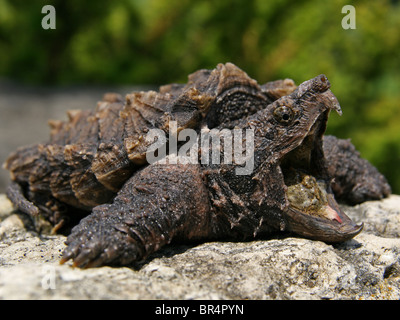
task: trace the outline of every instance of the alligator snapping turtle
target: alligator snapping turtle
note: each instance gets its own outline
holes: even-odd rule
[[[144,259],[150,254],[173,240],[190,241],[229,239],[239,240],[286,231],[305,237],[330,242],[338,242],[352,238],[361,231],[362,225],[355,225],[337,205],[334,194],[340,199],[354,204],[370,199],[378,199],[390,194],[390,188],[385,179],[376,169],[360,156],[349,141],[330,137],[323,139],[330,110],[341,112],[338,101],[329,89],[331,84],[323,74],[296,87],[292,80],[278,80],[261,86],[233,64],[218,64],[215,70],[200,70],[190,75],[187,84],[173,84],[160,87],[159,91],[137,92],[127,95],[125,101],[115,94],[107,94],[94,111],[70,111],[68,122],[50,121],[51,136],[48,142],[20,148],[8,158],[4,166],[11,172],[12,182],[6,194],[18,209],[35,217],[40,215],[52,223],[55,230],[62,231],[76,224],[67,239],[61,262],[72,259],[75,266],[125,265]],[[194,163],[159,161],[148,165],[146,154],[153,142],[145,138],[150,129],[158,129],[168,134],[172,121],[176,122],[176,133],[188,129],[199,131],[205,128],[251,130],[254,149],[252,155],[253,169],[250,173],[238,175],[235,170],[244,163]],[[222,152],[227,149],[227,142],[222,139],[218,149]],[[249,138],[244,135],[240,142],[244,145]],[[168,154],[166,158],[180,158],[175,154]],[[224,132],[217,130],[217,136]]]

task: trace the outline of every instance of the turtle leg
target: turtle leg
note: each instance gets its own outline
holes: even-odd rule
[[[15,182],[11,182],[7,189],[6,194],[15,207],[17,209],[34,217],[38,216],[39,212],[39,208],[26,198],[23,191],[21,186],[17,183]]]
[[[68,246],[64,251],[60,262],[64,263],[72,258],[74,266],[83,267],[94,267],[104,265],[127,265],[133,262],[144,260],[148,255],[177,238],[188,240],[206,237],[210,230],[208,193],[201,174],[199,166],[191,164],[185,165],[171,165],[153,164],[138,172],[127,181],[111,204],[105,204],[95,207],[90,215],[80,221],[78,225],[74,227],[66,242]]]
[[[373,165],[366,160],[360,157],[360,154],[349,140],[339,139],[333,136],[325,136],[323,142],[323,147],[329,173],[334,179],[332,184],[332,188],[335,194],[337,200],[353,205],[370,200],[378,200],[388,196],[391,192],[391,188],[386,179]]]
[[[35,229],[38,232],[50,232],[52,235],[59,232],[64,233],[71,229],[70,225],[76,223],[84,216],[88,213],[79,209],[69,207],[51,196],[51,195],[43,193],[41,194],[28,191],[28,195],[26,197],[22,186],[16,182],[11,182],[7,189],[6,194],[16,209],[30,216]]]

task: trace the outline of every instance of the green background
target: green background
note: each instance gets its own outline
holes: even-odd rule
[[[327,132],[342,138],[350,138],[364,157],[370,160],[388,179],[395,193],[400,193],[400,114],[399,110],[400,92],[400,1],[305,0],[301,1],[279,0],[275,1],[261,0],[232,1],[224,0],[147,0],[98,1],[66,0],[58,1],[18,0],[0,0],[0,77],[23,83],[57,86],[102,84],[115,85],[155,85],[173,82],[185,82],[188,74],[200,68],[214,68],[218,62],[233,62],[261,83],[281,78],[292,78],[298,84],[321,73],[326,74],[332,84],[332,90],[340,101],[344,116],[331,115]],[[40,10],[49,3],[56,8],[56,30],[45,30],[40,26],[44,15]],[[349,4],[356,8],[356,30],[343,30],[341,23],[343,18],[342,7]]]

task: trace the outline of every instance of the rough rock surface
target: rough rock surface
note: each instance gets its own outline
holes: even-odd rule
[[[354,220],[365,224],[364,231],[354,239],[338,245],[330,245],[322,242],[290,237],[281,239],[261,240],[246,242],[212,242],[201,244],[168,246],[141,264],[130,268],[114,268],[106,267],[82,270],[58,263],[65,240],[65,236],[40,236],[24,227],[26,218],[20,214],[13,212],[10,204],[4,195],[0,195],[0,299],[400,299],[400,196],[393,195],[386,200],[369,202],[353,207],[345,207],[346,211]]]

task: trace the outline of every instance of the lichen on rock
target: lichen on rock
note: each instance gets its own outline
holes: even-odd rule
[[[263,239],[247,242],[209,242],[198,245],[169,245],[152,255],[146,262],[130,267],[115,268],[105,267],[83,270],[71,267],[71,263],[58,265],[65,239],[63,235],[45,236],[25,229],[18,215],[12,211],[7,199],[0,196],[0,207],[2,211],[0,228],[7,228],[9,236],[0,238],[0,299],[400,299],[400,239],[397,234],[400,229],[400,196],[393,195],[384,200],[367,202],[354,207],[345,206],[346,213],[354,220],[362,220],[365,225],[364,231],[353,239],[340,244],[332,245],[323,242],[291,237],[267,240]]]

